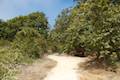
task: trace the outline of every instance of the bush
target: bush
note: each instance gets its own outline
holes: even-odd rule
[[[2,39],[0,39],[0,47],[9,47],[11,43],[10,42],[10,41]]]
[[[16,38],[13,43],[13,48],[15,49],[19,49],[20,51],[23,55],[24,56],[31,58],[37,58],[41,57],[46,50],[46,41],[42,35],[40,35],[38,31],[32,28],[24,28],[24,29],[16,34]]]
[[[56,46],[59,50],[61,47],[60,47],[62,44],[63,48],[62,46],[64,52],[77,55],[84,52],[88,55],[93,54],[96,59],[94,60],[101,60],[101,57],[104,58],[104,62],[107,64],[112,64],[112,65],[119,60],[120,61],[120,22],[120,14],[117,12],[120,12],[120,7],[119,3],[115,1],[116,2],[115,4],[109,0],[86,0],[81,2],[70,10],[68,17],[65,18],[64,14],[63,15],[64,17],[61,17],[57,19],[55,27],[55,30],[52,31],[56,33],[54,34],[53,35],[53,40],[56,40],[57,44],[59,42],[60,45],[56,44],[58,45]],[[66,23],[65,22],[65,21],[70,21]],[[65,26],[62,24],[65,23]],[[83,49],[83,50],[81,49],[82,47]],[[91,53],[89,54],[87,53]]]
[[[13,79],[12,75],[13,76],[15,72],[15,65],[20,63],[21,60],[22,62],[22,57],[21,53],[20,53],[15,50],[13,50],[9,48],[1,48],[0,53],[0,80],[13,80]]]
[[[0,50],[0,80],[13,80],[13,75],[15,74],[15,70],[16,66],[17,65],[25,63],[31,63],[33,60],[34,59],[41,57],[42,57],[43,54],[46,50],[46,41],[42,35],[40,35],[38,31],[32,28],[24,28],[23,30],[17,33],[14,41],[12,42],[10,42],[3,40],[0,41],[0,47],[1,45]],[[8,45],[9,43],[9,47]]]

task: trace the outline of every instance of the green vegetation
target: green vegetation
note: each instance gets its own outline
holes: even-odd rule
[[[0,80],[13,80],[13,77],[12,77],[15,73],[16,72],[15,69],[16,66],[22,64],[31,63],[34,59],[38,59],[38,58],[42,57],[47,50],[47,42],[46,44],[47,39],[48,25],[47,19],[44,14],[44,13],[39,12],[35,12],[25,16],[20,16],[7,21],[0,21]]]
[[[25,63],[28,63],[35,59],[41,58],[48,50],[52,50],[53,52],[57,52],[61,53],[63,52],[71,55],[84,56],[88,56],[90,55],[95,56],[95,60],[107,64],[107,66],[111,65],[115,65],[119,60],[120,62],[120,7],[119,3],[120,4],[119,0],[75,0],[76,4],[77,5],[71,8],[65,9],[64,9],[60,15],[58,17],[56,21],[55,28],[51,31],[49,30],[47,18],[46,18],[44,13],[39,12],[35,12],[25,16],[19,16],[7,21],[4,21],[0,20],[0,80],[9,80],[13,79],[9,76],[12,76],[14,71],[13,66]]]
[[[27,56],[33,58],[37,58],[38,56],[38,58],[42,56],[42,52],[43,54],[46,50],[45,51],[46,47],[46,42],[44,37],[42,36],[44,35],[40,35],[38,31],[31,28],[24,28],[23,30],[18,32],[16,35],[15,39],[13,43],[13,47],[16,49],[18,49],[22,52],[20,53],[23,53],[24,56]]]
[[[82,55],[80,54],[87,55],[96,55],[96,59],[94,60],[100,60],[106,63],[106,64],[111,65],[115,64],[116,62],[120,60],[120,30],[119,26],[120,22],[120,8],[119,1],[117,0],[81,0],[75,0],[77,3],[78,4],[74,7],[63,11],[58,18],[56,22],[55,28],[52,33],[51,35],[54,35],[52,36],[53,42],[55,39],[57,43],[56,47],[58,51],[60,51],[65,52],[69,54],[76,55],[76,53]],[[86,54],[83,54],[84,53]],[[101,59],[102,57],[102,60]]]
[[[0,39],[13,40],[15,37],[16,33],[22,30],[23,28],[28,27],[33,28],[39,31],[39,33],[44,34],[45,34],[48,28],[48,23],[47,19],[44,14],[45,13],[35,12],[33,13],[32,13],[26,16],[22,16],[16,17],[12,19],[7,21],[8,22],[1,21],[0,26]]]

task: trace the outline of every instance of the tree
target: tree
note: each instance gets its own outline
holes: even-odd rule
[[[72,15],[70,13],[71,9],[69,8],[70,9],[65,9],[61,12],[56,20],[55,26],[53,30],[50,32],[49,37],[50,40],[48,41],[51,41],[52,45],[51,43],[51,47],[53,48],[53,51],[58,51],[62,52],[64,48],[63,49],[64,45],[64,43],[65,39],[64,41],[65,34],[64,34],[66,29],[68,28],[71,20],[70,17],[71,19],[70,15]]]
[[[114,60],[115,62],[116,58],[117,55],[118,58],[119,59],[120,59],[119,46],[120,48],[119,41],[120,41],[119,38],[120,33],[119,26],[119,22],[120,18],[119,14],[120,8],[119,10],[120,6],[118,4],[114,4],[111,0],[96,0],[98,1],[92,0],[87,0],[83,2],[82,2],[78,5],[77,5],[70,11],[69,20],[70,21],[68,27],[62,32],[62,36],[59,35],[60,38],[57,39],[61,40],[61,37],[64,43],[64,50],[70,52],[82,47],[86,49],[87,52],[92,53],[90,52],[96,53],[97,59],[101,58],[102,57],[107,61],[112,62]],[[115,52],[117,54],[113,57],[112,57]],[[62,19],[64,20],[64,16]],[[112,61],[110,61],[111,59]],[[58,32],[59,34],[59,31]]]
[[[89,22],[90,22],[94,32],[93,32],[96,36],[96,37],[94,36],[93,40],[94,38],[95,43],[92,44],[92,45],[97,44],[96,47],[98,50],[97,52],[99,53],[99,57],[101,53],[105,58],[106,60],[112,57],[110,56],[119,49],[119,34],[120,34],[119,29],[119,12],[118,14],[119,10],[119,6],[117,5],[112,4],[109,0],[103,1],[105,0],[101,0],[99,1],[94,1],[94,3],[91,3],[91,6],[89,10],[90,10],[90,14],[88,11],[87,17],[89,18]],[[119,54],[118,51],[117,54]],[[116,45],[117,43],[118,45]]]
[[[44,37],[45,36],[40,35],[38,31],[33,28],[25,27],[27,28],[22,29],[21,31],[17,32],[15,39],[13,43],[13,48],[16,49],[20,50],[24,57],[25,56],[32,58],[37,58],[42,57],[47,48],[46,47],[47,43],[46,45],[46,41]]]
[[[34,12],[25,16],[22,16],[16,17],[5,22],[3,22],[0,26],[0,30],[3,32],[0,34],[2,39],[3,36],[5,39],[12,40],[15,38],[16,33],[22,30],[22,28],[23,28],[27,27],[25,26],[33,28],[39,31],[39,33],[47,36],[48,27],[48,23],[47,18],[46,18],[44,13],[40,12]]]

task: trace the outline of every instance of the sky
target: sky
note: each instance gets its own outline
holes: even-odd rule
[[[38,11],[43,12],[45,13],[47,18],[48,18],[49,23],[52,27],[55,23],[55,20],[62,10],[66,8],[72,7],[74,4],[73,0],[0,0],[0,19],[6,20],[16,17],[16,16],[25,15],[29,14],[29,13]]]

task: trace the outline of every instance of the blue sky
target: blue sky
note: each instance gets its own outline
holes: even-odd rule
[[[37,11],[41,11],[45,13],[49,21],[50,25],[54,25],[55,21],[56,18],[61,11],[65,8],[67,8],[73,6],[74,3],[73,0],[0,0],[0,19],[6,20],[12,18],[16,16],[29,14],[29,13]]]

